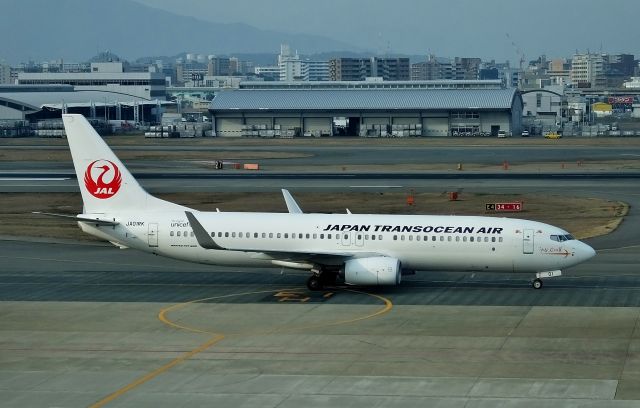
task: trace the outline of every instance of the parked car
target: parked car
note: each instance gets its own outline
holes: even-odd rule
[[[559,133],[555,132],[546,133],[544,137],[548,139],[559,139],[562,137]]]
[[[504,130],[499,130],[498,133],[497,137],[500,138],[506,138],[508,136],[506,131]]]
[[[529,131],[527,130],[523,130],[521,135],[523,136],[521,137],[528,137],[529,135]]]

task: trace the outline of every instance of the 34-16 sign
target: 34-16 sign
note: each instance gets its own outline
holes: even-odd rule
[[[486,211],[507,212],[517,212],[522,211],[522,203],[518,202],[511,202],[509,203],[486,203],[485,206]]]

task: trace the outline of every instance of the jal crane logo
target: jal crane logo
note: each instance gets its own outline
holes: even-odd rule
[[[117,193],[122,183],[122,176],[117,166],[112,162],[108,160],[96,160],[89,164],[84,175],[84,180],[85,186],[91,195],[99,199],[108,199]]]

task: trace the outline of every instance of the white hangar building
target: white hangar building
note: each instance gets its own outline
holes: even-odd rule
[[[516,89],[499,87],[466,89],[460,88],[386,88],[379,87],[364,89],[351,88],[331,89],[251,89],[225,90],[218,92],[211,102],[209,109],[217,136],[251,136],[274,137],[311,136],[414,136],[497,135],[500,129],[517,135],[521,130],[523,103],[521,95]]]

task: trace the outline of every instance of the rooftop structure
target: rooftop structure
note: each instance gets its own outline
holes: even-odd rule
[[[217,92],[209,107],[213,120],[216,134],[220,136],[260,136],[265,137],[330,136],[341,135],[371,137],[434,136],[463,135],[496,135],[500,129],[517,133],[521,130],[522,98],[516,89],[495,87],[486,89],[478,88],[457,89],[453,88],[363,88],[259,89],[230,90]]]

